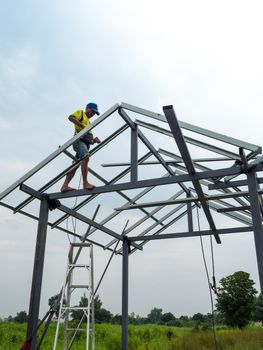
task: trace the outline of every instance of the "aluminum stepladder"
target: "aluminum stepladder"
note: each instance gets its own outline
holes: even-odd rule
[[[69,250],[65,281],[62,289],[59,312],[53,350],[63,349],[64,350],[70,350],[74,343],[77,333],[82,332],[86,332],[86,343],[85,350],[89,350],[90,342],[91,337],[91,349],[95,350],[95,321],[93,297],[94,290],[93,273],[93,244],[80,242],[80,243],[71,242]],[[76,291],[80,291],[84,292],[88,301],[87,306],[73,306],[72,296]],[[77,328],[70,327],[70,313],[74,310],[79,310],[82,316]],[[63,344],[62,348],[58,346],[58,339],[60,326],[64,323],[64,329]],[[84,283],[75,282],[75,277],[80,270],[82,270],[82,280],[84,276]],[[80,254],[82,259],[85,257],[85,263],[79,262]],[[90,322],[91,324],[91,330],[90,327]]]

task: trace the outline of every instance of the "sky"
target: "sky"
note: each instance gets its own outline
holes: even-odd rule
[[[179,120],[210,129],[261,146],[263,103],[262,81],[263,77],[262,18],[262,1],[223,0],[219,1],[136,0],[130,1],[83,0],[11,1],[1,4],[0,57],[0,160],[1,174],[0,193],[72,136],[72,127],[66,117],[76,109],[82,108],[90,101],[97,102],[102,113],[116,103],[126,102],[162,114],[162,106],[172,104]],[[147,245],[143,251],[132,255],[130,259],[130,284],[129,311],[146,316],[153,307],[158,307],[177,316],[211,312],[209,295],[199,240],[194,238],[165,242],[153,242]],[[0,266],[2,287],[0,293],[0,317],[14,315],[19,311],[28,309],[37,223],[0,206]],[[258,277],[253,236],[249,234],[225,236],[222,245],[215,245],[216,280],[239,270],[249,271],[259,291]],[[46,313],[48,298],[60,290],[64,278],[69,238],[57,230],[48,232],[40,314]],[[104,307],[115,313],[121,313],[121,257],[115,257],[99,291]],[[109,257],[108,253],[95,248],[95,280],[99,279]],[[211,271],[209,241],[205,241],[206,251]],[[114,152],[107,156],[107,162],[114,162],[116,158]]]

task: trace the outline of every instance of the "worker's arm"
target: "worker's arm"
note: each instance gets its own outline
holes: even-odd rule
[[[68,119],[73,123],[80,127],[80,128],[84,129],[85,127],[86,126],[82,124],[75,116],[71,115],[70,115]],[[100,143],[101,143],[100,139],[97,137],[93,137],[92,143],[94,144],[95,143],[99,144]]]
[[[85,124],[84,126],[75,116],[71,115],[68,117],[69,121],[70,121],[78,126],[83,129],[85,128]]]

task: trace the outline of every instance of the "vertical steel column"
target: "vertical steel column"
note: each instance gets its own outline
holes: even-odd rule
[[[128,268],[129,248],[129,243],[128,239],[124,236],[123,245],[123,256],[122,277],[122,346],[121,350],[128,350]]]
[[[260,284],[262,296],[263,296],[263,232],[261,214],[260,207],[260,203],[258,195],[258,186],[256,177],[256,173],[253,171],[247,172],[249,195],[251,208],[251,212],[253,225],[255,245],[257,258],[258,267]]]
[[[138,129],[136,124],[134,128],[131,128],[131,182],[139,180],[138,179]]]
[[[187,209],[188,225],[188,230],[189,232],[193,232],[193,218],[192,209],[192,205],[191,203],[187,203]],[[191,193],[187,193],[187,196],[188,198],[191,197]]]
[[[32,337],[31,343],[30,350],[35,350],[36,344],[36,340],[37,330],[39,311],[41,292],[42,279],[43,271],[45,250],[48,219],[48,213],[49,209],[47,199],[42,197],[41,201],[39,219],[37,235],[36,243],[34,264],[32,281],[30,302],[29,311],[28,323],[27,328],[27,339],[30,339]]]

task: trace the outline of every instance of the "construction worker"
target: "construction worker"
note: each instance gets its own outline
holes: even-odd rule
[[[76,153],[76,158],[81,161],[81,170],[83,181],[83,188],[91,190],[96,187],[88,182],[88,163],[90,158],[89,151],[90,145],[95,143],[99,144],[101,142],[98,137],[94,137],[90,131],[83,136],[79,139],[73,143],[73,148]],[[96,103],[91,102],[87,104],[85,112],[81,110],[77,110],[68,117],[69,121],[73,123],[75,128],[75,134],[79,132],[83,129],[90,124],[90,120],[95,114],[99,115],[98,107]],[[69,184],[76,172],[77,168],[75,168],[66,175],[66,178],[61,188],[61,192],[67,192],[75,189],[69,186]]]

